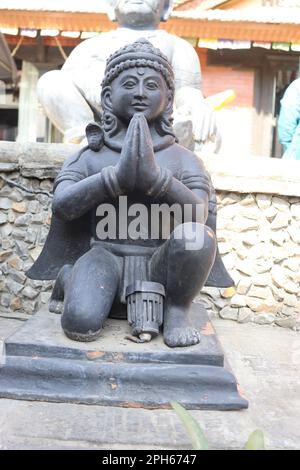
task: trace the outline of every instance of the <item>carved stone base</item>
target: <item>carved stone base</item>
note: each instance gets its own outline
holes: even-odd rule
[[[0,396],[7,398],[106,405],[127,407],[166,408],[173,399],[188,408],[204,409],[233,410],[247,408],[248,403],[238,392],[236,380],[228,368],[224,366],[224,356],[212,326],[202,306],[194,303],[191,314],[194,322],[202,333],[202,339],[199,345],[186,348],[169,348],[163,343],[162,334],[149,343],[136,344],[124,337],[131,332],[127,321],[109,319],[100,338],[96,341],[89,343],[81,343],[69,340],[62,332],[60,324],[60,316],[46,312],[40,312],[30,319],[14,334],[5,341],[6,354],[0,364]]]

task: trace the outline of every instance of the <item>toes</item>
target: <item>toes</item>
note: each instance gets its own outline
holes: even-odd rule
[[[61,314],[63,310],[63,301],[59,301],[51,299],[49,303],[49,311],[52,313]]]
[[[176,328],[171,331],[164,334],[164,340],[166,344],[170,347],[182,347],[191,346],[200,343],[200,334],[196,329],[192,328],[180,329],[181,328]]]

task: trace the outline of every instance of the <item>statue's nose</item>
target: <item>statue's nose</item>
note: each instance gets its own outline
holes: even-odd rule
[[[145,95],[145,90],[142,82],[140,82],[137,87],[136,92],[136,97],[139,98],[143,98]]]

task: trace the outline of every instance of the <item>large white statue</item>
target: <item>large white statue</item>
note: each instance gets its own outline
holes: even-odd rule
[[[39,99],[48,117],[63,134],[65,142],[81,143],[85,136],[85,127],[93,120],[99,121],[100,103],[100,96],[99,85],[103,79],[106,61],[111,54],[124,45],[133,42],[141,37],[145,37],[155,46],[162,50],[172,64],[174,71],[176,88],[174,118],[175,127],[180,143],[186,146],[191,146],[192,139],[201,144],[209,140],[213,140],[216,134],[216,125],[214,113],[210,107],[206,104],[201,91],[201,73],[199,59],[193,47],[186,41],[163,30],[157,29],[160,22],[168,19],[172,9],[173,0],[107,0],[108,14],[111,20],[118,22],[119,27],[115,30],[100,34],[79,44],[72,52],[61,69],[48,72],[41,77],[38,83],[38,93]]]

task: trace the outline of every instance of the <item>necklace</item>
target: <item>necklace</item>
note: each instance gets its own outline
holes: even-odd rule
[[[160,142],[154,143],[153,148],[154,152],[157,152],[166,148],[169,147],[175,143],[175,139],[173,136],[169,135],[164,135],[166,136],[161,137],[159,141]],[[116,151],[121,154],[122,148],[122,144],[119,143],[116,139],[112,138],[110,138],[105,132],[104,138],[104,142],[106,146],[112,150]]]

